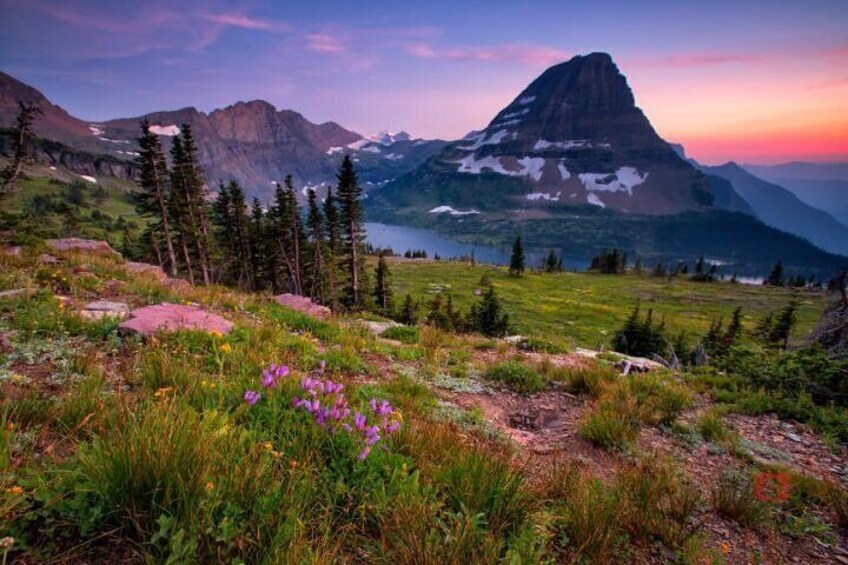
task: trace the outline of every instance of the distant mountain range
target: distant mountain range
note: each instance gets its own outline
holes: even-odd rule
[[[220,181],[238,180],[250,196],[257,196],[264,201],[272,195],[272,181],[280,181],[290,173],[299,187],[323,188],[334,182],[342,155],[350,152],[358,165],[361,181],[367,186],[379,186],[419,165],[447,143],[439,140],[412,139],[407,133],[379,134],[370,140],[333,122],[314,124],[295,111],[277,109],[268,102],[256,100],[236,104],[206,114],[192,107],[173,111],[155,112],[147,115],[154,131],[162,136],[168,148],[168,139],[178,133],[182,123],[192,127],[208,182],[214,186]],[[142,116],[90,123],[71,116],[63,109],[51,103],[42,93],[4,73],[0,73],[0,126],[7,127],[13,123],[18,110],[17,101],[38,103],[44,113],[34,126],[38,135],[89,153],[107,155],[129,161],[137,156],[135,140],[140,134],[139,123]]]
[[[797,162],[770,166],[752,165],[741,165],[750,173],[786,188],[805,203],[827,212],[844,225],[848,227],[848,163],[815,164],[811,163]]]
[[[848,253],[848,230],[810,203],[814,190],[796,198],[785,188],[759,179],[733,164],[706,168],[686,159],[681,148],[662,139],[636,104],[626,80],[608,54],[592,53],[548,68],[483,128],[457,141],[415,139],[403,131],[366,137],[332,122],[315,124],[293,110],[279,110],[264,100],[237,103],[208,113],[192,108],[151,113],[147,117],[167,147],[184,123],[192,125],[209,185],[238,179],[249,195],[268,201],[274,182],[291,173],[298,187],[323,189],[334,183],[341,155],[352,154],[366,192],[370,219],[433,228],[455,237],[502,244],[521,232],[530,246],[557,248],[569,254],[587,256],[612,245],[647,258],[689,259],[704,254],[736,271],[759,270],[780,259],[790,268],[828,272],[847,260],[820,250],[794,233],[830,251]],[[34,128],[41,138],[37,150],[45,159],[84,174],[97,173],[132,176],[141,116],[91,123],[75,118],[35,89],[0,72],[0,128],[14,122],[18,101],[35,102],[45,111]],[[830,188],[822,200],[839,198]],[[804,177],[797,182],[831,181]]]

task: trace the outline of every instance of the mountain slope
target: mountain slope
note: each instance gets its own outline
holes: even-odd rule
[[[741,165],[754,175],[788,189],[803,202],[827,212],[843,224],[848,226],[848,163],[831,163],[827,164],[797,162],[770,166],[754,165]]]
[[[758,218],[773,227],[802,236],[821,248],[835,253],[848,254],[848,228],[827,213],[806,204],[785,188],[758,178],[733,162],[717,167],[700,166],[704,172],[723,178],[730,182],[736,190],[751,206]]]
[[[365,187],[380,186],[416,167],[444,147],[445,141],[413,139],[407,134],[383,135],[374,141],[332,122],[315,124],[293,110],[278,110],[268,102],[255,100],[204,113],[192,107],[171,111],[154,112],[148,115],[155,132],[163,136],[167,148],[169,138],[178,133],[183,124],[192,125],[198,146],[200,161],[210,185],[215,186],[221,181],[238,180],[250,195],[267,201],[272,191],[272,181],[280,181],[290,173],[300,188],[311,186],[320,189],[334,183],[342,153],[350,153],[359,164],[360,177]],[[130,162],[137,156],[135,139],[139,134],[141,116],[90,123],[77,119],[49,101],[42,93],[6,74],[0,73],[0,127],[10,127],[18,112],[17,101],[36,102],[45,112],[35,125],[36,134],[46,139],[58,141],[72,148],[93,154],[100,154]]]
[[[410,203],[408,191],[416,191],[415,199],[423,206],[471,206],[482,212],[500,212],[527,206],[548,210],[560,204],[587,203],[628,212],[651,214],[667,214],[707,208],[714,200],[708,180],[674,151],[656,132],[638,107],[624,77],[607,54],[594,53],[548,68],[495,117],[486,128],[448,146],[420,170],[387,186],[377,196],[389,206],[404,206]]]

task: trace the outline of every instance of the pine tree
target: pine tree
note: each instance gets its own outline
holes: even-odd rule
[[[317,199],[317,194],[315,190],[309,188],[308,195],[308,213],[306,222],[309,241],[312,249],[310,266],[308,279],[309,283],[309,294],[312,299],[324,304],[325,300],[324,283],[324,257],[325,253],[324,220]]]
[[[768,340],[770,343],[778,346],[785,350],[788,346],[791,331],[795,324],[797,318],[796,313],[797,307],[797,303],[794,298],[780,311],[775,319],[768,336]]]
[[[504,311],[496,294],[494,287],[489,285],[488,289],[484,292],[479,302],[473,305],[468,317],[468,327],[473,330],[490,337],[502,337],[510,331],[509,316]]]
[[[551,273],[559,271],[557,257],[555,251],[551,249],[545,261],[545,266],[546,272]]]
[[[179,168],[182,187],[186,195],[187,207],[191,228],[193,243],[203,279],[204,284],[208,285],[212,283],[210,252],[211,241],[209,236],[207,204],[204,192],[204,182],[200,168],[192,130],[190,125],[184,123],[181,128],[182,136],[182,149],[181,160],[174,159],[174,169]]]
[[[737,343],[742,334],[743,329],[742,322],[742,311],[741,307],[737,307],[734,311],[729,325],[722,340],[722,348],[724,352],[726,352]]]
[[[773,267],[766,279],[764,284],[771,286],[784,286],[785,282],[784,277],[784,270],[782,264],[779,260]]]
[[[342,229],[342,258],[345,264],[347,275],[345,291],[346,305],[353,310],[362,307],[363,299],[362,286],[364,275],[364,264],[362,256],[362,248],[364,239],[363,226],[364,217],[361,201],[362,190],[358,183],[357,175],[350,155],[345,155],[337,178],[338,182],[336,195],[339,205],[339,218]]]
[[[521,238],[519,235],[514,242],[512,253],[510,260],[509,273],[514,276],[519,277],[522,275],[525,269],[525,256]]]
[[[29,139],[34,137],[33,128],[35,120],[44,112],[34,103],[26,103],[18,101],[19,111],[10,133],[12,138],[11,147],[13,155],[10,163],[0,174],[2,181],[0,185],[0,200],[13,190],[22,170],[23,166],[29,158],[27,144]]]
[[[253,270],[251,260],[250,223],[245,195],[239,184],[235,181],[231,181],[226,187],[222,185],[219,191],[219,195],[213,207],[215,224],[218,228],[218,234],[219,246],[224,252],[223,262],[226,282],[244,289],[253,288]]]
[[[168,214],[168,203],[169,191],[168,182],[170,178],[164,152],[158,136],[152,133],[149,128],[149,122],[146,118],[140,122],[142,134],[137,140],[139,147],[139,156],[137,160],[140,169],[139,182],[141,190],[137,196],[138,210],[140,214],[150,214],[156,216],[161,229],[167,255],[168,262],[167,266],[173,276],[177,276],[178,266]]]
[[[253,288],[256,292],[265,288],[267,267],[267,242],[269,238],[266,237],[265,215],[260,202],[258,198],[254,198],[252,203],[249,229],[248,234],[250,254],[251,276],[253,283]]]
[[[411,326],[416,324],[418,320],[417,308],[415,302],[410,294],[406,294],[402,309],[400,316],[400,322]]]
[[[289,255],[291,263],[291,271],[290,276],[293,282],[293,294],[303,295],[303,289],[302,250],[304,246],[305,236],[302,227],[296,193],[291,175],[287,175],[285,179],[285,197],[287,202],[286,207],[288,212],[289,232],[289,244],[290,246]]]
[[[339,307],[338,296],[338,265],[340,249],[341,232],[341,228],[336,198],[332,192],[332,188],[328,188],[328,193],[323,205],[327,238],[327,274],[328,296],[330,307],[333,311],[337,311]]]
[[[392,293],[390,285],[390,273],[388,265],[382,252],[379,257],[377,266],[375,270],[374,298],[378,311],[382,314],[388,316],[392,310]]]
[[[194,239],[193,224],[190,217],[188,196],[183,179],[183,170],[175,164],[185,160],[182,140],[178,134],[173,140],[171,153],[174,166],[171,172],[171,191],[168,203],[170,216],[174,219],[183,261],[191,283],[195,284],[194,269],[194,263],[190,249]]]

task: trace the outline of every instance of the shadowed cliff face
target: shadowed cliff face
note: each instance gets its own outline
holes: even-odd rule
[[[596,53],[577,57],[548,69],[528,86],[481,131],[472,133],[447,148],[434,160],[408,178],[389,185],[382,196],[389,200],[406,190],[421,189],[422,179],[428,179],[434,187],[426,186],[422,190],[433,192],[434,204],[450,205],[434,186],[442,186],[453,196],[463,192],[462,187],[473,174],[475,199],[459,195],[467,204],[498,212],[486,199],[495,190],[510,195],[508,205],[543,207],[549,212],[559,204],[589,204],[631,212],[654,214],[668,214],[708,207],[713,201],[709,185],[703,174],[679,157],[655,131],[635,102],[629,85],[608,54]],[[410,179],[419,186],[408,186]]]

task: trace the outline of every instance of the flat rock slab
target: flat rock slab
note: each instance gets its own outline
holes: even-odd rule
[[[121,254],[116,251],[105,241],[81,239],[82,238],[68,238],[66,239],[50,239],[45,242],[47,246],[56,251],[68,251],[75,250],[112,255],[121,258]]]
[[[140,274],[151,275],[159,281],[162,282],[166,281],[169,277],[159,266],[146,263],[136,262],[128,262],[125,263],[124,267],[127,272],[134,274]]]
[[[323,319],[331,316],[331,310],[324,306],[314,303],[310,298],[302,296],[285,293],[274,297],[274,301],[283,306],[302,313],[314,318]]]
[[[151,306],[144,307],[131,311],[131,318],[118,325],[120,330],[145,336],[150,336],[162,331],[195,330],[225,334],[229,333],[234,327],[233,323],[217,315],[193,306],[165,303]]]
[[[35,294],[33,290],[26,288],[19,289],[15,289],[3,291],[0,291],[0,299],[13,299],[19,296],[26,295],[30,295]]]
[[[81,317],[91,320],[99,320],[107,317],[123,319],[127,317],[130,313],[130,306],[125,302],[102,300],[89,303],[79,312]]]
[[[388,329],[394,327],[401,325],[397,322],[391,321],[379,321],[361,320],[357,320],[357,323],[365,327],[372,333],[379,336]]]

